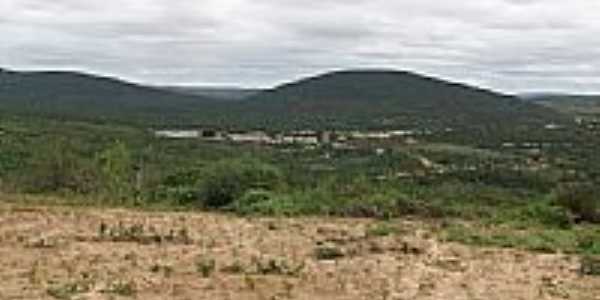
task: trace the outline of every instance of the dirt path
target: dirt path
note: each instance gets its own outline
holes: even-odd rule
[[[302,219],[246,219],[214,214],[142,213],[128,211],[55,208],[20,208],[0,204],[0,299],[293,299],[511,299],[600,299],[600,278],[578,276],[579,261],[576,257],[557,255],[544,255],[512,250],[474,248],[450,243],[439,243],[435,237],[435,227],[415,221],[396,221],[385,227],[376,225],[376,221],[362,220],[306,218]]]

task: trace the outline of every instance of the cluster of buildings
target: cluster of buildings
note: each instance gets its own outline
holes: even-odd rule
[[[600,116],[594,117],[593,116],[589,117],[584,117],[580,116],[575,118],[575,121],[577,125],[583,128],[587,129],[591,131],[600,131]]]
[[[341,145],[351,140],[388,140],[402,138],[408,143],[416,143],[415,136],[420,135],[427,134],[427,132],[420,132],[409,130],[381,131],[369,131],[365,132],[361,131],[340,132],[328,131],[317,131],[309,130],[285,132],[270,133],[258,130],[244,131],[227,131],[207,129],[193,129],[191,130],[158,130],[154,131],[154,135],[159,138],[174,139],[195,139],[207,141],[260,144],[273,145],[288,145],[292,144],[307,145],[319,145],[324,144]]]

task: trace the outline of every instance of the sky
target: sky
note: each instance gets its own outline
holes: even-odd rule
[[[342,69],[387,69],[406,70],[512,93],[539,91],[579,93],[600,93],[600,1],[590,0],[320,0],[111,0],[93,1],[71,0],[0,0],[0,67],[19,70],[73,70],[119,77],[140,83],[162,85],[205,85],[259,87],[270,87],[306,76]]]

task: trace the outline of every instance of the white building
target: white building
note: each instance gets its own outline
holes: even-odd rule
[[[196,130],[159,130],[154,132],[155,136],[160,138],[179,139],[192,139],[199,138],[200,136],[200,131]]]

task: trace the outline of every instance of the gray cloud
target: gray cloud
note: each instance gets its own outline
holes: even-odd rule
[[[405,69],[511,92],[542,90],[578,92],[600,92],[600,21],[597,17],[600,2],[585,0],[480,0],[476,1],[402,0],[332,0],[310,1],[288,0],[204,0],[197,1],[123,0],[84,1],[78,0],[2,0],[0,4],[0,66],[19,69],[73,69],[113,75],[140,82],[159,84],[213,84],[255,86],[271,86],[303,76],[332,70],[352,68],[382,68]]]

